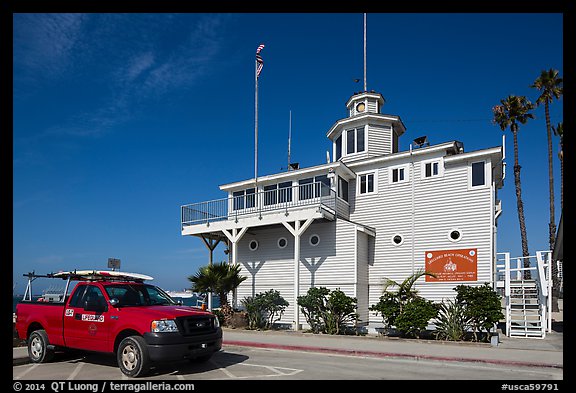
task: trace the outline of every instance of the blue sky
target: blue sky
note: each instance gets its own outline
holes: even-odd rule
[[[292,111],[292,160],[305,167],[324,163],[330,146],[326,133],[336,120],[346,117],[345,103],[354,92],[362,90],[363,66],[363,13],[314,14],[300,13],[253,14],[249,13],[213,14],[26,14],[13,14],[13,276],[17,292],[23,292],[26,283],[21,274],[34,270],[39,273],[78,268],[105,268],[109,257],[120,258],[123,270],[154,275],[156,284],[172,291],[190,286],[186,278],[208,262],[208,252],[200,239],[180,235],[180,205],[225,197],[218,185],[254,177],[254,55],[259,44],[263,44],[264,67],[259,82],[259,175],[280,172],[286,167],[289,118]],[[427,135],[431,145],[459,139],[467,151],[499,146],[506,134],[507,178],[500,195],[504,211],[499,221],[497,250],[522,255],[514,187],[512,134],[492,124],[491,107],[510,94],[524,95],[534,102],[540,92],[529,87],[544,69],[555,68],[563,75],[563,14],[515,13],[421,14],[367,14],[367,85],[387,99],[382,112],[400,116],[408,130],[400,139],[400,150],[407,150],[415,137]],[[534,110],[535,119],[520,127],[519,144],[523,197],[530,253],[548,248],[548,178],[544,107]],[[560,217],[560,171],[557,156],[559,140],[553,139],[557,223]],[[563,120],[563,99],[551,104],[552,125]],[[218,247],[214,260],[224,260],[223,247]]]

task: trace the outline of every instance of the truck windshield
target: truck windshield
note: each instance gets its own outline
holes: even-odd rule
[[[118,307],[142,306],[161,305],[178,305],[172,298],[159,288],[151,285],[141,284],[116,284],[104,286],[110,299],[118,299]]]

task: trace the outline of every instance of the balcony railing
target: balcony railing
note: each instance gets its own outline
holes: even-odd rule
[[[291,210],[307,207],[313,207],[324,208],[336,214],[336,203],[346,203],[336,197],[335,191],[322,182],[317,182],[301,185],[256,192],[232,197],[181,206],[181,219],[182,227],[226,220],[235,220],[246,216],[261,215],[271,212],[285,211],[287,213]]]

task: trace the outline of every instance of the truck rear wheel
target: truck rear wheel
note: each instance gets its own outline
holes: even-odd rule
[[[130,336],[123,339],[118,347],[117,356],[118,365],[121,371],[126,375],[130,377],[138,377],[146,375],[149,371],[151,362],[149,356],[147,345],[144,339],[139,336]]]
[[[41,330],[36,330],[31,333],[28,340],[28,353],[30,360],[34,363],[45,363],[51,361],[54,356],[54,351],[48,347],[49,345],[48,336],[45,330],[39,329]]]

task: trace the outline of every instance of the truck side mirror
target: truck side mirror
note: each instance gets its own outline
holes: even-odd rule
[[[119,304],[119,300],[117,298],[114,298],[110,299],[110,304],[112,307],[116,307]]]
[[[85,311],[92,311],[98,313],[100,313],[106,311],[107,307],[105,303],[101,302],[97,299],[89,299],[85,301],[84,308]]]

